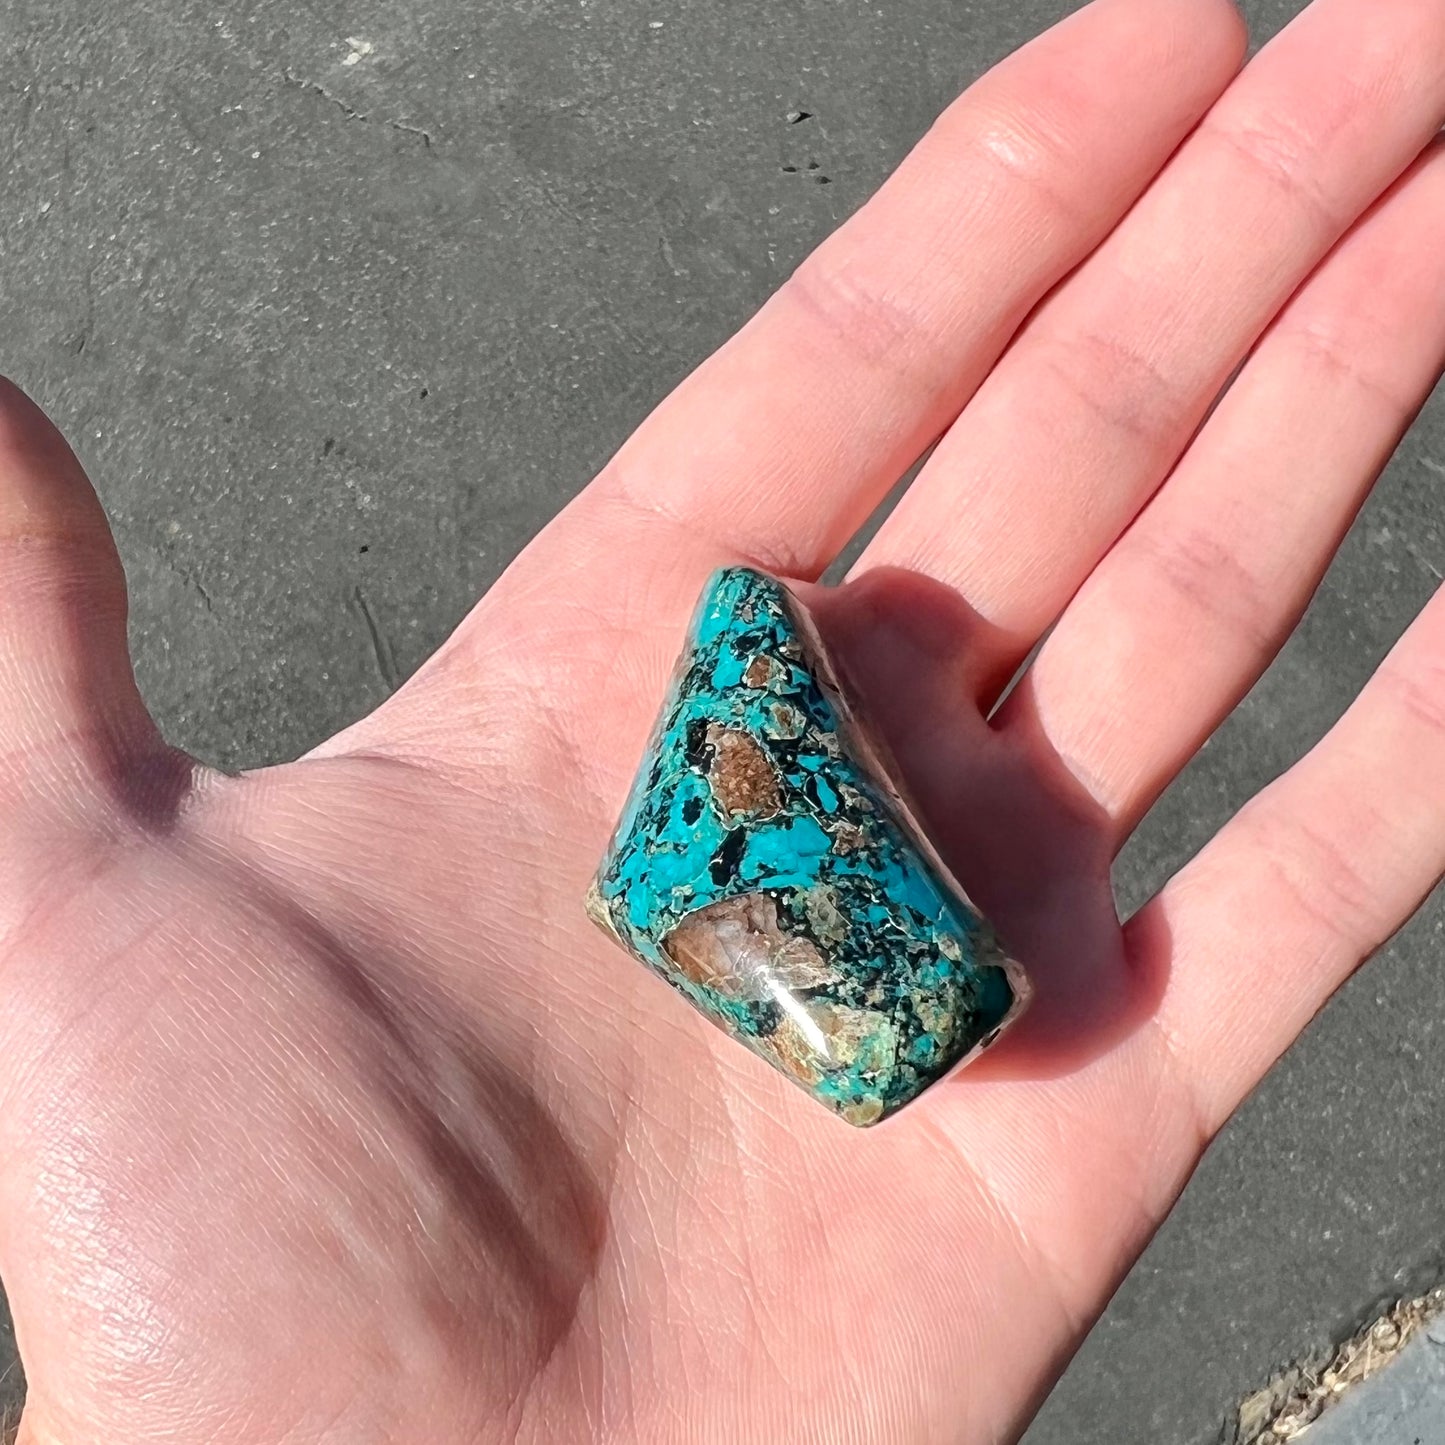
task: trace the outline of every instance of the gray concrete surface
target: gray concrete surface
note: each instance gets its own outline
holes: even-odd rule
[[[1445,1411],[1440,1407],[1445,1398],[1445,1332],[1438,1325],[1416,1337],[1387,1369],[1349,1391],[1309,1431],[1310,1445],[1445,1445]]]
[[[867,195],[956,89],[1065,8],[1058,0],[637,0],[521,0],[477,6],[457,0],[263,0],[226,4],[176,0],[0,0],[0,143],[7,146],[0,221],[0,366],[36,392],[77,441],[113,514],[134,589],[134,641],[143,687],[170,734],[208,759],[232,767],[292,755],[368,709],[430,652],[520,546],[588,477],[664,391],[749,314],[806,251]],[[1445,909],[1437,899],[1325,1013],[1235,1120],[1039,1417],[1029,1445],[1213,1442],[1228,1406],[1292,1355],[1346,1332],[1380,1299],[1428,1282],[1441,1263],[1445,1012]],[[1120,874],[1125,899],[1136,903],[1246,797],[1323,733],[1445,571],[1439,490],[1445,470],[1445,410],[1434,406],[1409,440],[1286,655],[1141,830]],[[1284,21],[1294,0],[1258,0],[1246,7],[1259,34]]]

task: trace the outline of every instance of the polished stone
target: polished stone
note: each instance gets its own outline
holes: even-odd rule
[[[782,583],[748,568],[716,573],[702,597],[662,715],[587,904],[597,923],[724,1029],[851,1124],[868,1125],[892,1113],[993,1039],[1025,1000],[1024,978],[938,860],[879,760],[879,749],[845,699],[806,608]]]

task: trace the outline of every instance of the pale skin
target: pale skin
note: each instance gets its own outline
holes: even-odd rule
[[[823,246],[742,333],[666,400],[593,484],[518,560],[434,660],[381,709],[300,761],[231,779],[169,749],[145,714],[126,660],[123,581],[99,504],[57,432],[14,387],[0,393],[0,1241],[0,1260],[30,1381],[24,1445],[320,1445],[324,1442],[998,1442],[1014,1439],[1231,1111],[1336,987],[1411,914],[1445,868],[1445,597],[1427,606],[1342,721],[1121,928],[1108,901],[1108,864],[1153,800],[1270,660],[1445,357],[1445,154],[1428,149],[1445,113],[1445,7],[1436,0],[1320,0],[1242,72],[1243,26],[1227,0],[1097,0],[967,91],[872,203]],[[988,1058],[872,1132],[851,1131],[716,1031],[591,928],[580,901],[626,790],[696,592],[714,566],[741,560],[812,580],[893,482],[937,436],[942,441],[823,619],[894,749],[941,848],[1038,981],[1035,1009]],[[1000,690],[1055,619],[1032,671],[998,710]]]

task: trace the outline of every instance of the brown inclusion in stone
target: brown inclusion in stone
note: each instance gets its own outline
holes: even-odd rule
[[[743,681],[746,686],[757,689],[764,689],[770,687],[778,667],[771,658],[765,654],[758,654],[750,662],[743,674]]]
[[[782,801],[777,776],[770,761],[760,745],[745,732],[713,723],[707,727],[706,740],[712,755],[706,769],[706,775],[713,795],[725,815],[748,814],[758,817],[769,817],[780,809]]]
[[[788,933],[780,926],[776,900],[767,894],[754,893],[721,900],[689,914],[662,942],[662,949],[685,979],[736,1000],[759,1001],[776,998],[778,993],[822,988],[838,982],[840,977],[808,937]]]

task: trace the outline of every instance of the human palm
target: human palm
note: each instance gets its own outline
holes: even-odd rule
[[[0,409],[0,943],[0,1258],[32,1387],[22,1437],[32,1445],[168,1441],[995,1441],[1013,1437],[1231,1109],[1335,986],[1430,890],[1445,861],[1445,608],[1437,598],[1340,725],[1121,930],[1109,896],[1108,865],[1139,816],[1273,655],[1445,353],[1445,163],[1424,148],[1445,110],[1445,8],[1420,0],[1321,0],[1231,86],[1243,39],[1225,0],[1100,0],[989,75],[956,105],[882,193],[652,417],[591,488],[532,545],[431,663],[382,709],[303,760],[233,779],[204,770],[159,741],[128,674],[119,565],[80,469],[38,410],[8,389]],[[580,901],[632,773],[695,593],[714,566],[743,559],[815,579],[900,472],[944,438],[844,589],[817,594],[822,623],[919,800],[939,846],[1036,980],[1032,1013],[988,1058],[874,1131],[850,1131],[708,1025],[589,926]],[[1056,619],[1031,671],[1000,705],[1008,680]],[[1250,360],[1201,429],[1205,412],[1246,351]]]

